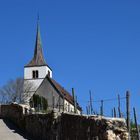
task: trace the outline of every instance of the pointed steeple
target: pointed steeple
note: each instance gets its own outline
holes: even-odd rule
[[[36,41],[35,45],[34,56],[32,60],[26,65],[27,67],[30,66],[42,66],[47,65],[44,58],[42,48],[41,38],[40,33],[39,21],[39,17],[38,15],[37,24],[37,28]]]

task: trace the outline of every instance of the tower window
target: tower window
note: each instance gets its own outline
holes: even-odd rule
[[[50,78],[50,71],[48,71],[48,75]]]
[[[36,71],[36,78],[40,77],[38,75],[38,71]]]
[[[32,71],[32,77],[35,78],[35,71]]]
[[[32,75],[33,79],[35,79],[39,77],[39,75],[38,70],[34,70],[33,72],[32,70]]]

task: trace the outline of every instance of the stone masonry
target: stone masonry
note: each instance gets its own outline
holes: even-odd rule
[[[6,118],[10,120],[22,130],[26,133],[32,137],[37,140],[128,140],[128,134],[126,126],[126,123],[124,119],[111,118],[107,118],[99,116],[94,116],[78,115],[62,113],[61,114],[52,112],[53,113],[43,114],[23,114],[23,109],[21,106],[12,104],[14,105],[2,105],[1,107],[1,111],[0,115],[2,118]]]

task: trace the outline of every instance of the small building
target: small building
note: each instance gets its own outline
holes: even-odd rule
[[[37,28],[36,41],[35,46],[34,55],[32,59],[28,64],[24,66],[24,88],[25,90],[24,95],[26,95],[25,99],[24,97],[24,102],[27,103],[29,103],[29,101],[32,97],[35,93],[36,94],[43,97],[47,99],[49,109],[56,109],[60,111],[71,112],[75,113],[75,107],[76,109],[76,113],[80,114],[81,112],[81,108],[76,101],[74,97],[57,82],[53,79],[53,72],[52,70],[46,62],[43,55],[41,39],[40,32],[39,23],[37,23]],[[30,84],[33,86],[27,90],[26,89]]]

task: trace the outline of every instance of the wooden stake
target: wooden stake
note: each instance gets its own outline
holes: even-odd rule
[[[120,118],[121,118],[121,114],[120,103],[120,95],[118,93],[118,113]]]
[[[112,108],[111,113],[113,119],[114,116],[114,110]]]
[[[116,112],[116,108],[114,106],[114,117],[116,118],[117,117]]]
[[[135,108],[133,108],[134,117],[136,129],[137,131],[137,139],[140,140],[139,128],[137,123],[137,119],[136,112]]]
[[[86,106],[86,111],[88,116],[88,106]]]
[[[103,100],[101,100],[101,104],[100,113],[102,117],[103,115]]]
[[[126,107],[127,121],[127,127],[129,135],[129,140],[130,140],[130,94],[128,90],[126,93]]]
[[[75,96],[75,113],[77,113],[77,96]]]
[[[74,104],[74,113],[76,113],[76,106],[75,93],[74,88],[72,88],[72,93]]]
[[[72,92],[73,100],[75,100],[75,97],[74,88],[72,88]]]
[[[90,97],[90,113],[93,114],[93,109],[92,102],[92,98],[91,91],[89,91]]]

